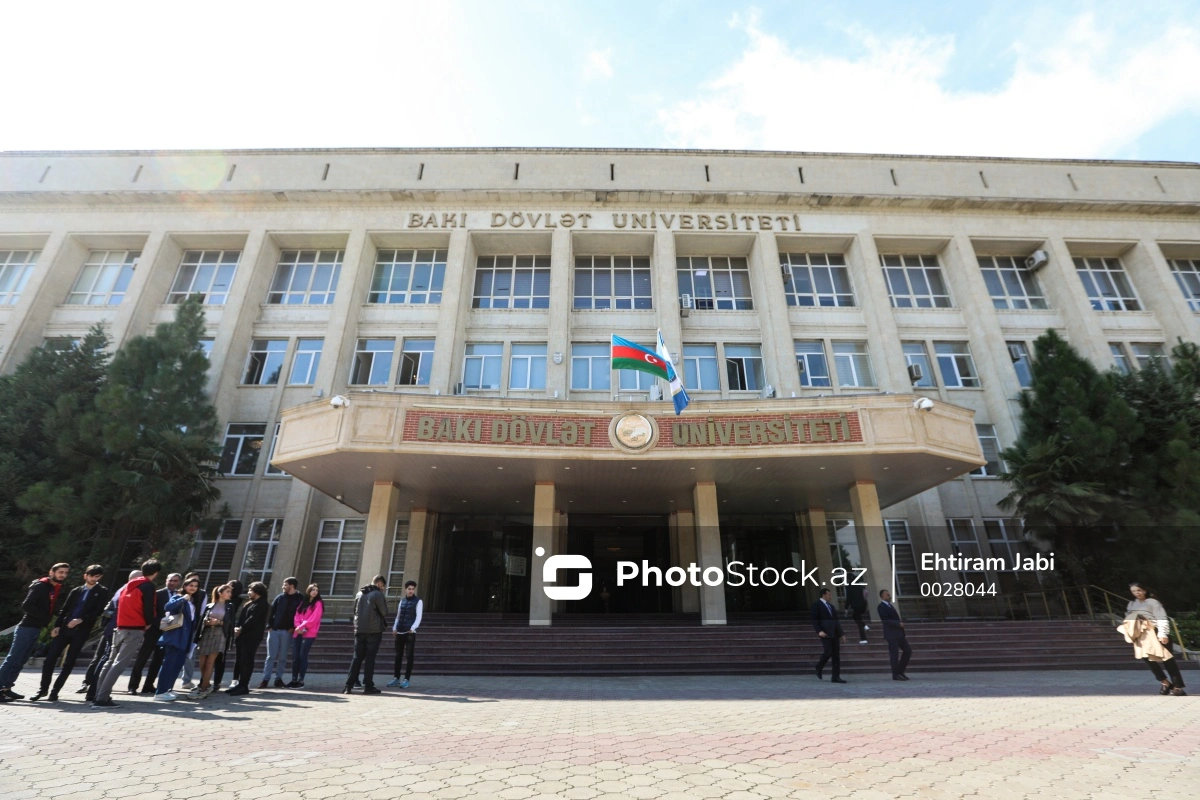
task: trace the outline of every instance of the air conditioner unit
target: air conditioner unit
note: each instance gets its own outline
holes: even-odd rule
[[[463,383],[460,382],[455,384],[453,391],[453,394],[458,395],[464,395],[464,390]]]
[[[775,388],[770,384],[766,384],[763,388],[760,396],[764,399],[772,398],[776,395]]]
[[[1038,249],[1034,251],[1031,255],[1026,258],[1024,263],[1027,270],[1032,271],[1036,271],[1048,264],[1049,259],[1047,251]]]
[[[1007,347],[1010,358],[1013,363],[1016,363],[1022,360],[1025,356],[1021,348],[1015,345],[1008,345]]]
[[[657,385],[652,385],[649,390],[649,399],[652,401],[660,401],[663,397],[662,389]]]
[[[924,377],[921,365],[917,364],[910,364],[907,369],[909,378],[911,383],[915,384],[921,381]]]
[[[685,293],[680,295],[680,305],[681,317],[685,318],[690,315],[690,310],[694,307],[692,295]]]

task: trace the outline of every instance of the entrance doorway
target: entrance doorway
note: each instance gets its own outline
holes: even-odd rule
[[[740,572],[748,577],[748,565],[755,565],[757,586],[751,586],[748,578],[743,586],[736,587],[726,584],[725,592],[727,612],[795,612],[806,608],[805,590],[801,587],[785,586],[780,579],[782,571],[789,567],[800,567],[801,558],[799,531],[793,515],[727,516],[720,517],[722,554],[724,563],[728,568],[731,562],[741,562]],[[794,583],[800,580],[792,573]]]
[[[440,515],[436,540],[435,573],[430,609],[455,613],[528,613],[530,586],[529,569],[532,545],[532,519],[523,517]]]
[[[641,566],[643,561],[665,573],[671,565],[668,516],[576,515],[569,516],[567,552],[587,556],[593,565],[593,592],[584,600],[566,602],[564,610],[569,613],[660,613],[673,611],[671,590],[664,580],[661,589],[652,584],[643,588],[641,579],[625,582],[624,586],[617,586],[617,561],[632,561]],[[573,581],[578,579],[564,577],[559,580]]]

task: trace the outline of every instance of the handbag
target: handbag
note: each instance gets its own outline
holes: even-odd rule
[[[182,627],[184,623],[183,613],[166,613],[160,624],[160,631],[164,633]]]

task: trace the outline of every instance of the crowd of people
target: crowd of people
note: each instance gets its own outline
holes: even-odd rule
[[[106,573],[99,564],[85,568],[81,585],[65,592],[70,566],[60,562],[29,586],[8,653],[0,667],[0,704],[26,699],[14,690],[16,680],[48,628],[49,634],[39,689],[28,700],[58,701],[79,656],[98,624],[101,636],[77,692],[98,710],[118,706],[112,697],[116,685],[128,674],[127,693],[151,695],[155,701],[203,700],[221,688],[230,662],[228,695],[247,695],[254,681],[256,656],[265,638],[267,644],[265,662],[257,688],[303,688],[313,645],[318,637],[325,608],[317,583],[300,592],[298,579],[289,576],[274,599],[268,601],[269,588],[260,581],[245,587],[237,579],[205,591],[198,573],[168,574],[161,589],[155,584],[163,569],[158,560],[145,560],[114,593],[100,583]],[[375,661],[389,617],[384,576],[378,576],[354,598],[354,651],[345,693],[360,685],[367,694],[381,693],[374,683]],[[416,594],[416,581],[408,581],[390,631],[396,638],[395,674],[388,686],[407,688],[411,679],[416,632],[422,620],[423,604]],[[290,655],[290,682],[283,682]],[[406,670],[400,671],[407,652]]]

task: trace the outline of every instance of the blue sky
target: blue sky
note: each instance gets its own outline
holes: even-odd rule
[[[0,14],[4,29],[40,31],[38,36],[6,37],[7,125],[0,126],[0,150],[79,149],[408,146],[682,147],[1008,156],[1200,160],[1200,0],[1147,3],[895,2],[773,2],[737,3],[607,0],[603,3],[458,1],[305,3],[225,2],[182,4],[115,2],[6,5]]]

